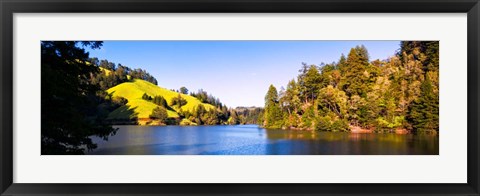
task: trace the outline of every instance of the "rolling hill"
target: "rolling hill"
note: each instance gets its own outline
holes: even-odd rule
[[[148,118],[152,111],[157,105],[149,101],[142,99],[142,95],[145,93],[152,97],[160,95],[166,99],[168,105],[171,105],[172,98],[177,97],[179,93],[160,87],[144,80],[136,79],[131,82],[124,82],[107,90],[108,93],[113,95],[113,97],[122,97],[128,100],[128,103],[124,106],[117,109],[110,113],[109,119],[131,119],[135,117],[140,119],[144,118]],[[213,105],[203,103],[196,98],[189,95],[181,94],[182,98],[186,99],[187,104],[182,106],[181,108],[173,107],[167,111],[169,117],[176,118],[180,116],[178,114],[179,110],[192,112],[198,105],[203,105],[207,110],[216,109]]]

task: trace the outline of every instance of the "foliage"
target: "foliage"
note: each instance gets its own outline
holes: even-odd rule
[[[269,89],[265,97],[265,105],[264,120],[264,124],[266,127],[273,128],[281,128],[283,124],[283,115],[279,104],[278,97],[278,93],[276,89],[273,85],[270,85]]]
[[[340,83],[341,88],[348,96],[357,95],[361,97],[365,97],[369,87],[371,75],[368,68],[370,67],[368,56],[368,52],[364,46],[358,46],[351,49],[345,62],[349,68],[345,71]]]
[[[269,87],[265,100],[265,112],[257,119],[261,119],[260,124],[267,128],[291,128],[324,131],[349,131],[351,127],[356,126],[377,131],[391,131],[395,129],[405,129],[416,132],[423,131],[439,131],[439,41],[406,41],[400,43],[400,49],[390,59],[370,61],[367,49],[363,46],[357,46],[351,49],[347,57],[342,54],[337,63],[323,64],[319,66],[303,63],[296,80],[289,80],[286,89],[282,87],[278,93],[273,85]]]
[[[439,101],[438,94],[433,93],[433,87],[431,82],[428,78],[421,84],[421,94],[419,98],[413,101],[408,115],[408,119],[412,124],[413,128],[419,131],[437,131],[439,124]]]
[[[90,82],[99,86],[101,90],[106,90],[119,84],[126,82],[130,82],[136,79],[144,80],[152,83],[156,85],[158,81],[146,71],[141,69],[133,69],[129,67],[125,66],[121,64],[116,64],[107,60],[98,60],[98,58],[88,58],[88,64],[100,68],[100,73],[92,73],[90,76]]]
[[[166,100],[163,96],[159,95],[156,95],[152,100],[153,103],[159,106],[161,106],[165,108],[168,108],[168,104]]]
[[[258,124],[258,119],[262,116],[263,108],[255,107],[238,107],[234,109],[236,110],[232,110],[232,115],[234,111],[236,116],[237,117],[233,116],[233,119],[237,118],[239,120],[233,121],[235,122],[239,122],[236,124]]]
[[[189,91],[188,90],[186,87],[182,87],[179,89],[180,93],[184,94],[188,94]]]
[[[348,122],[347,120],[343,119],[339,119],[334,115],[329,115],[325,116],[321,116],[317,118],[316,117],[315,130],[320,131],[339,132],[345,132],[349,131]]]
[[[161,123],[165,124],[168,118],[168,114],[166,109],[164,107],[160,106],[153,109],[151,114],[150,117],[151,119],[155,119],[160,121]]]
[[[136,79],[131,82],[126,82],[106,90],[114,97],[121,97],[129,101],[128,102],[125,107],[119,108],[111,113],[110,112],[109,118],[113,120],[118,119],[130,119],[133,121],[140,119],[151,118],[152,110],[158,107],[162,107],[166,109],[168,116],[166,124],[198,125],[208,125],[225,124],[229,123],[228,120],[232,115],[233,109],[229,109],[218,100],[215,98],[216,105],[212,105],[207,103],[202,103],[202,101],[196,97],[184,94],[163,88],[143,80]],[[242,116],[236,116],[239,118],[233,122],[237,124],[242,122]],[[214,97],[210,95],[205,98]]]
[[[152,101],[156,96],[160,96],[164,98],[168,105],[172,105],[171,102],[172,98],[177,97],[179,93],[158,86],[151,83],[143,80],[135,79],[134,81],[128,82],[123,83],[111,88],[106,91],[114,97],[122,97],[128,100],[127,107],[133,111],[133,116],[136,118],[148,118],[154,108],[160,106]],[[190,112],[199,105],[201,104],[208,110],[216,108],[209,104],[202,103],[194,97],[187,95],[182,95],[180,96],[188,102],[180,108],[173,107],[175,108],[166,107],[169,118],[178,118],[180,117],[179,113],[187,111]],[[109,118],[114,119],[124,119],[125,116],[114,114],[125,114],[123,113],[115,111],[109,115]],[[151,101],[142,99],[144,94],[153,97]]]
[[[187,100],[183,98],[182,97],[179,93],[178,96],[172,98],[171,102],[171,106],[178,106],[176,107],[180,108],[185,105],[187,104]]]
[[[86,150],[90,150],[96,148],[90,137],[95,135],[106,140],[110,135],[115,133],[115,129],[105,123],[105,110],[109,110],[117,104],[121,104],[121,101],[114,103],[109,100],[105,100],[105,96],[98,96],[105,94],[99,93],[99,86],[90,82],[89,77],[100,72],[99,68],[95,66],[89,66],[86,62],[88,59],[88,53],[81,47],[90,47],[95,50],[102,46],[102,42],[49,41],[42,41],[41,44],[41,116],[41,147],[42,154],[83,154]]]
[[[321,76],[318,69],[316,65],[311,65],[303,75],[302,73],[299,77],[299,83],[305,88],[300,88],[303,90],[301,91],[300,92],[303,97],[304,97],[305,101],[306,102],[315,100],[318,94],[321,87],[322,79],[321,81]]]
[[[203,103],[205,103],[213,105],[217,107],[227,107],[223,105],[220,100],[212,95],[207,93],[205,90],[201,89],[196,92],[198,93],[192,92],[189,94],[194,97],[195,97],[201,101]]]
[[[144,100],[151,101],[153,98],[145,93],[142,95],[142,99]]]

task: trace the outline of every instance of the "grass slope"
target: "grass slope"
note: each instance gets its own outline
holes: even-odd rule
[[[129,108],[122,107],[112,112],[109,116],[109,118],[114,119],[123,119],[135,117],[142,118],[148,118],[152,111],[157,106],[151,102],[142,99],[142,95],[145,93],[148,95],[153,97],[158,95],[163,96],[166,100],[170,106],[172,98],[178,96],[178,93],[158,86],[149,82],[142,80],[136,79],[132,82],[126,82],[118,85],[107,90],[108,94],[112,93],[114,97],[115,96],[122,97],[128,100],[127,107]],[[182,111],[191,111],[199,105],[203,105],[207,110],[214,109],[216,108],[213,105],[202,103],[196,98],[189,95],[181,95],[186,101],[187,99],[187,104],[181,107]],[[179,117],[177,112],[181,109],[179,108],[173,107],[175,111],[169,110],[167,111],[169,117]]]

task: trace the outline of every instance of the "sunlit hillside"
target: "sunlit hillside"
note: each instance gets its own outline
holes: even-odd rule
[[[132,82],[126,82],[118,85],[107,90],[108,93],[113,95],[113,97],[122,97],[128,100],[127,106],[128,108],[123,107],[119,108],[111,113],[109,117],[112,119],[117,119],[115,118],[123,119],[128,118],[124,115],[128,113],[120,111],[122,110],[133,109],[134,113],[130,118],[135,116],[139,118],[148,118],[152,111],[157,105],[149,101],[142,99],[142,95],[145,93],[152,97],[159,95],[163,97],[167,100],[168,105],[171,105],[172,99],[173,98],[179,95],[179,93],[163,88],[149,82],[142,80],[136,79]],[[216,109],[212,105],[203,103],[196,98],[189,95],[181,94],[182,98],[184,98],[187,102],[187,104],[181,107],[181,111],[188,111],[192,112],[194,109],[200,105],[203,105],[207,110]],[[169,117],[179,117],[178,112],[180,108],[174,106],[172,109],[167,111]]]

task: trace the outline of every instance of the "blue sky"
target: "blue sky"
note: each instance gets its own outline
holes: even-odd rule
[[[141,68],[146,70],[156,78],[159,86],[169,89],[179,89],[182,85],[195,92],[199,89],[203,89],[218,98],[229,107],[246,106],[264,106],[264,97],[271,83],[279,90],[281,86],[286,86],[289,80],[296,78],[303,62],[310,64],[330,63],[338,60],[342,53],[347,56],[351,48],[362,44],[369,50],[370,60],[381,59],[386,59],[394,54],[399,47],[400,41],[105,41],[101,50],[89,50],[90,56],[108,60],[117,64],[121,64],[133,68]]]

